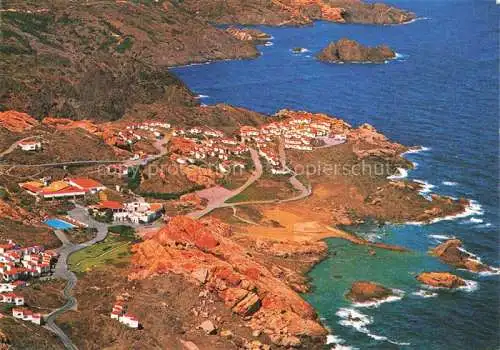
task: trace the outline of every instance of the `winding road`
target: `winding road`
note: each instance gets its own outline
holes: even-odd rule
[[[231,205],[227,205],[226,200],[235,196],[239,194],[249,187],[257,180],[262,176],[263,171],[263,167],[258,154],[255,149],[250,149],[250,154],[255,167],[254,171],[244,184],[238,188],[232,191],[226,191],[220,195],[210,199],[207,207],[201,210],[195,211],[188,214],[188,216],[195,218],[200,218],[214,210],[221,207],[228,206],[233,206]],[[194,193],[200,194],[203,190]]]
[[[226,203],[227,200],[241,193],[245,190],[261,177],[263,173],[263,167],[256,149],[250,149],[251,157],[255,167],[255,171],[251,175],[247,181],[240,187],[232,191],[221,191],[221,195],[214,198],[210,198],[207,207],[201,210],[192,212],[187,215],[196,218],[200,218],[218,208],[232,207],[233,208],[241,205],[264,204],[281,203],[294,201],[302,199],[308,196],[312,193],[311,186],[307,187],[296,178],[299,176],[286,166],[286,159],[284,147],[280,147],[280,153],[281,161],[285,168],[289,170],[292,176],[289,180],[290,184],[300,193],[293,197],[285,199],[247,201],[231,203]],[[203,198],[203,190],[195,192]]]
[[[60,278],[67,281],[66,285],[63,291],[63,295],[66,300],[65,304],[59,308],[54,310],[45,317],[45,328],[51,331],[57,335],[66,349],[75,350],[77,348],[66,334],[60,328],[55,322],[58,316],[67,311],[76,309],[77,303],[76,297],[72,296],[72,291],[77,282],[77,278],[75,274],[68,269],[68,260],[71,254],[95,244],[105,239],[107,235],[108,224],[98,222],[91,218],[86,209],[82,206],[78,206],[69,212],[70,216],[75,219],[86,224],[90,227],[97,229],[97,236],[86,242],[79,244],[74,244],[70,242],[63,231],[56,230],[56,234],[62,243],[62,247],[58,248],[59,258],[55,268],[54,277]]]

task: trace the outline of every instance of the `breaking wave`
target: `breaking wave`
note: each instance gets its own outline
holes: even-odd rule
[[[412,295],[424,298],[429,298],[438,296],[438,294],[437,293],[422,289],[421,289],[417,291],[412,293]]]
[[[423,186],[422,187],[419,192],[422,196],[429,200],[430,200],[431,197],[429,195],[435,187],[435,186],[423,180],[421,180],[415,179],[414,182],[418,183]]]
[[[394,180],[400,179],[404,179],[404,178],[408,177],[408,170],[403,168],[399,168],[398,166],[397,171],[398,172],[394,174],[387,177],[387,179]]]
[[[373,323],[373,318],[369,316],[364,314],[353,308],[340,308],[336,314],[341,319],[339,322],[340,325],[353,328],[357,331],[365,334],[371,338],[380,341],[386,341],[396,345],[410,345],[410,343],[403,343],[391,340],[386,337],[371,333],[367,327],[369,325]]]
[[[442,184],[446,186],[455,186],[459,184],[457,182],[449,181],[443,181]]]
[[[405,152],[401,154],[403,156],[409,154],[415,154],[423,152],[430,151],[431,149],[430,147],[420,146],[418,147],[416,147],[412,148]]]
[[[375,301],[365,302],[353,303],[353,306],[359,308],[368,307],[372,308],[376,308],[380,306],[381,304],[385,303],[398,301],[402,299],[405,293],[401,290],[397,289],[392,289],[394,295],[392,295],[386,298],[379,300]]]
[[[436,218],[430,221],[430,223],[437,223],[435,222],[454,220],[467,217],[473,216],[475,215],[480,216],[484,214],[484,212],[480,203],[474,200],[470,200],[470,201],[469,205],[465,208],[464,212],[453,215],[443,217],[439,218]]]

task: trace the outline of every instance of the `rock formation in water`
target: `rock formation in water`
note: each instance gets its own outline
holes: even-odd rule
[[[446,288],[452,289],[460,287],[466,284],[464,280],[458,276],[447,272],[422,272],[415,278],[422,283],[433,287]]]
[[[477,272],[492,271],[492,268],[484,264],[472,255],[463,249],[462,248],[462,242],[457,239],[450,239],[440,244],[433,249],[432,249],[431,253],[436,256],[440,258],[440,260],[448,264],[458,268],[463,268],[469,270],[473,272]]]
[[[346,298],[354,302],[362,303],[376,301],[381,300],[393,295],[392,290],[381,285],[373,282],[367,281],[355,281],[352,285],[349,291],[346,295]]]
[[[335,63],[351,62],[358,63],[381,63],[396,57],[395,53],[392,49],[385,45],[382,45],[374,47],[368,47],[361,44],[354,40],[343,38],[336,42],[332,42],[316,56],[320,61]]]

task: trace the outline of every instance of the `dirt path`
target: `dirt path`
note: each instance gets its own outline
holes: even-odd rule
[[[9,154],[13,152],[18,146],[21,142],[34,138],[34,136],[30,136],[17,141],[10,145],[7,149],[0,153],[0,158],[4,157],[4,156]]]

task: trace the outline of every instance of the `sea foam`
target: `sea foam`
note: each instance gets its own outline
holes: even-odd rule
[[[418,153],[430,151],[431,149],[430,147],[420,146],[418,147],[416,147],[412,148],[401,154],[403,156],[409,154],[416,154]]]
[[[429,298],[438,296],[438,294],[437,293],[422,289],[421,289],[417,291],[412,293],[412,295],[424,298]]]
[[[402,179],[406,178],[408,175],[408,170],[403,168],[399,168],[398,166],[396,173],[387,177],[387,179],[393,180]]]
[[[380,300],[375,301],[363,302],[353,303],[353,306],[359,308],[367,307],[372,308],[376,308],[380,306],[381,304],[386,303],[398,301],[402,299],[405,293],[401,290],[397,289],[392,289],[392,292],[395,294]]]
[[[442,184],[446,186],[455,186],[459,184],[457,182],[449,181],[443,181]]]
[[[430,195],[429,195],[435,187],[435,186],[423,180],[421,180],[415,179],[414,182],[418,183],[423,186],[422,187],[419,192],[423,197],[429,200],[431,199]]]
[[[443,241],[456,238],[453,236],[444,235],[436,234],[427,235],[429,236],[427,237],[432,238],[438,241]]]
[[[333,345],[332,350],[353,350],[358,349],[352,347],[345,344],[345,340],[336,335],[328,334],[326,340],[326,345]]]
[[[475,200],[470,200],[469,205],[465,208],[464,212],[453,215],[446,216],[444,217],[436,218],[430,221],[430,223],[436,223],[442,221],[446,221],[459,219],[468,217],[473,216],[475,215],[480,216],[484,214],[484,212],[480,203]]]
[[[367,326],[373,323],[373,318],[364,314],[353,308],[341,308],[337,311],[336,315],[340,318],[339,324],[346,327],[352,327],[357,331],[365,334],[371,338],[380,341],[386,341],[396,345],[404,346],[405,345],[410,345],[410,343],[403,343],[388,339],[387,337],[371,333],[368,329]]]

